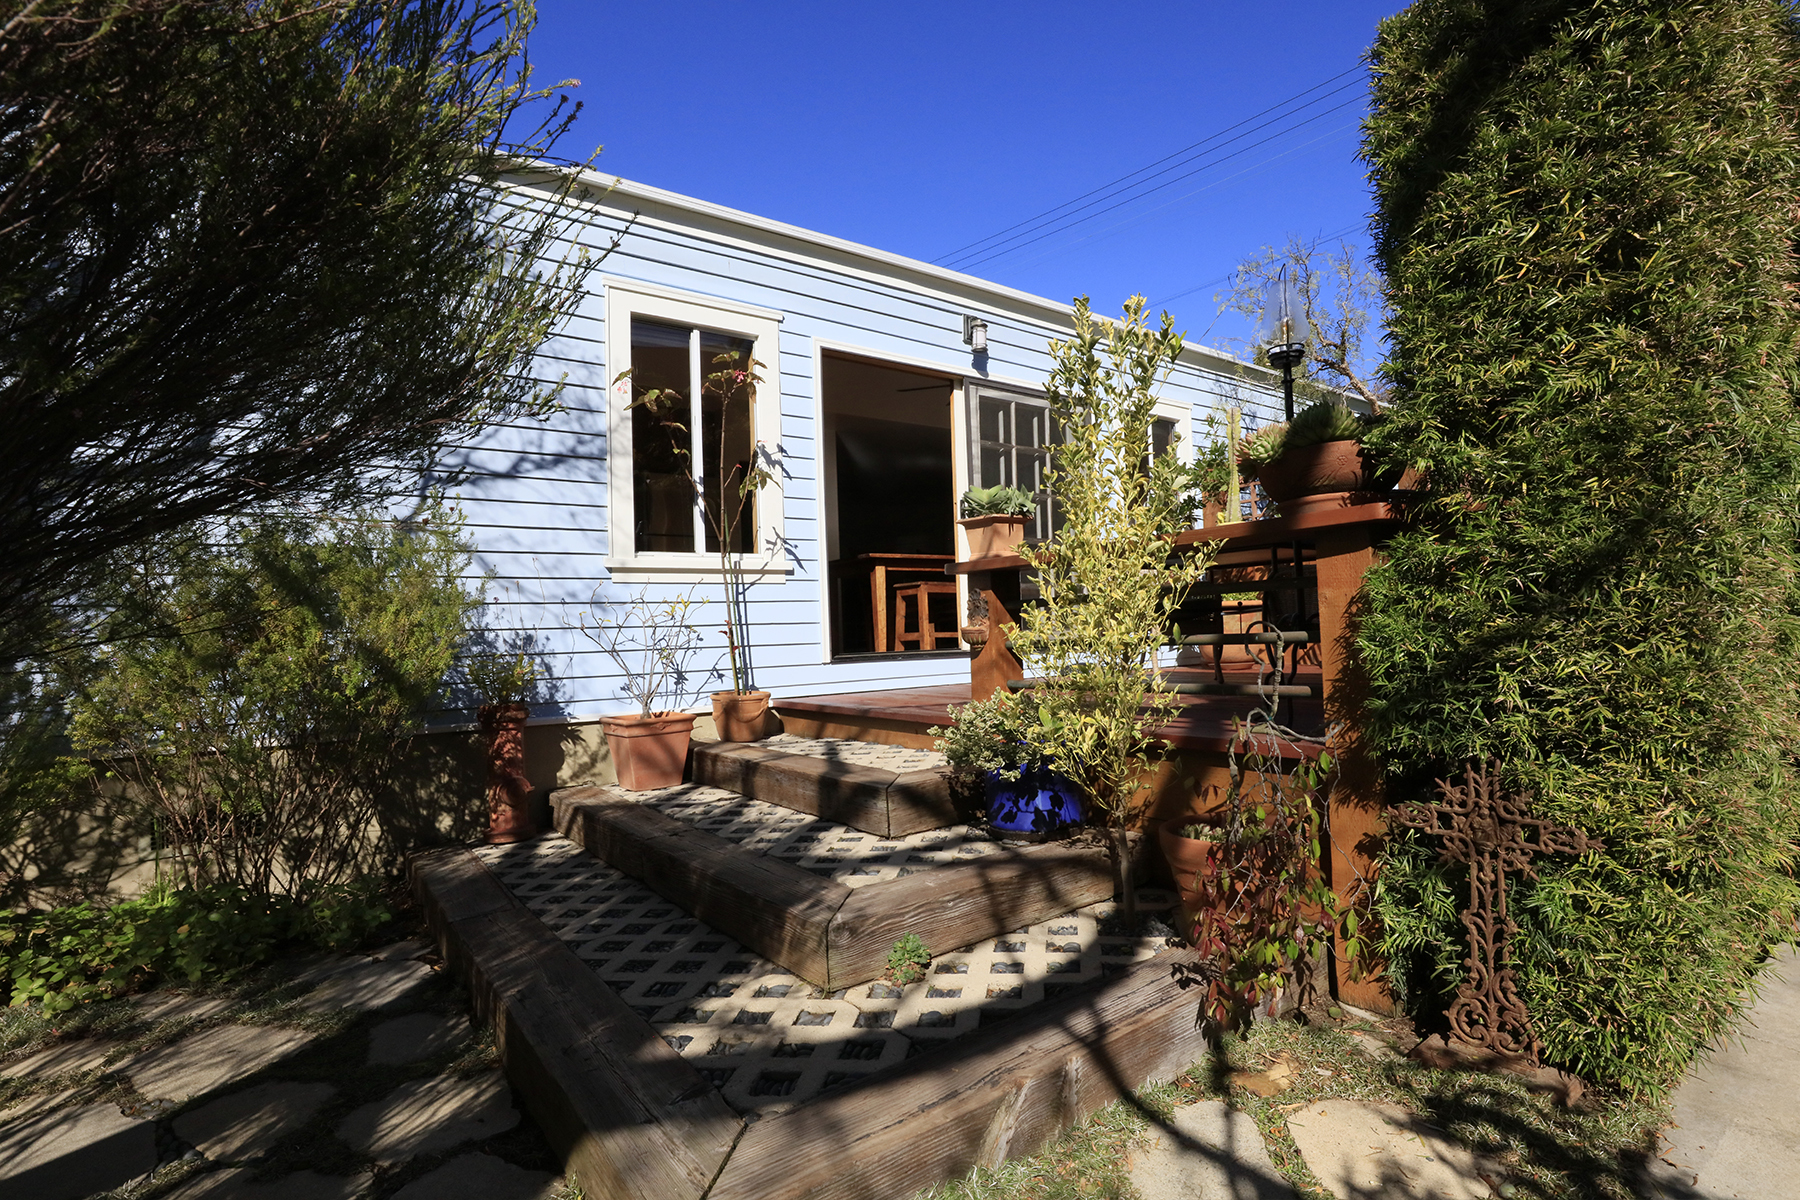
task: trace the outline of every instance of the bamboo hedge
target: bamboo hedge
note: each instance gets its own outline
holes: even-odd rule
[[[1377,198],[1377,253],[1391,288],[1391,408],[1375,444],[1426,471],[1431,497],[1370,578],[1359,638],[1371,682],[1370,733],[1391,767],[1390,798],[1411,798],[1471,758],[1494,756],[1509,786],[1534,793],[1537,811],[1606,840],[1603,854],[1542,860],[1541,880],[1514,887],[1521,986],[1550,1059],[1589,1078],[1645,1093],[1663,1089],[1745,1001],[1767,947],[1795,932],[1800,660],[1796,551],[1800,488],[1795,239],[1800,230],[1800,70],[1794,8],[1772,1],[1674,3],[1423,0],[1380,26],[1364,152]],[[1461,977],[1463,870],[1439,865],[1433,847],[1397,835],[1386,850],[1375,898],[1397,982],[1417,1009],[1439,1005]]]

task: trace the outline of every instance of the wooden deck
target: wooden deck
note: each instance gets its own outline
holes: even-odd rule
[[[817,696],[777,697],[771,702],[781,718],[785,732],[805,737],[835,737],[929,750],[935,740],[925,730],[954,723],[949,708],[971,701],[969,683],[933,687],[885,690]]]
[[[778,696],[773,702],[788,733],[808,737],[837,737],[918,748],[930,748],[934,741],[927,729],[953,723],[950,707],[970,702],[970,685],[957,685],[787,698]],[[1181,715],[1161,730],[1159,735],[1177,749],[1224,753],[1232,739],[1235,726],[1258,705],[1253,697],[1183,696]],[[1304,734],[1316,734],[1324,729],[1323,706],[1317,697],[1321,684],[1317,668],[1304,669],[1291,681],[1313,686],[1315,698],[1296,700],[1282,705],[1280,722]],[[1254,683],[1255,674],[1229,668],[1224,673],[1228,681]],[[1316,755],[1314,748],[1284,745],[1283,754],[1295,757]],[[1210,670],[1179,670],[1180,678],[1211,679]]]

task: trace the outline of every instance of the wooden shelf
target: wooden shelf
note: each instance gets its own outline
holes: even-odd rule
[[[1304,539],[1305,535],[1361,524],[1399,524],[1405,520],[1401,499],[1377,500],[1304,513],[1294,517],[1281,517],[1219,525],[1183,531],[1171,539],[1177,547],[1217,542],[1229,550],[1252,549]],[[1028,565],[1021,556],[1007,555],[947,564],[944,569],[947,574],[963,575],[996,570],[1019,569]]]

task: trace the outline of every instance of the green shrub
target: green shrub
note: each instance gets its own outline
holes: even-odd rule
[[[364,512],[337,519],[272,516],[181,532],[117,573],[95,679],[73,703],[75,742],[153,808],[163,849],[158,867],[187,888],[224,884],[258,895],[283,894],[305,905],[369,872],[393,872],[407,846],[390,842],[382,822],[382,798],[403,785],[400,751],[446,677],[474,601],[460,583],[468,561],[454,514],[431,504],[409,521],[395,522]]]
[[[306,903],[225,883],[194,889],[161,889],[144,898],[103,909],[85,903],[44,913],[0,915],[0,977],[10,986],[10,1005],[38,1002],[47,1013],[62,1012],[86,1001],[130,993],[163,977],[190,983],[229,981],[293,948],[351,949],[394,916],[374,881],[362,880],[321,889]]]
[[[1521,4],[1426,0],[1383,24],[1374,53],[1374,105],[1364,150],[1376,188],[1379,255],[1389,282],[1392,397],[1373,448],[1426,471],[1432,498],[1370,576],[1359,638],[1370,682],[1369,733],[1390,766],[1392,798],[1420,797],[1432,778],[1492,755],[1507,787],[1532,794],[1536,812],[1605,839],[1605,853],[1541,859],[1541,881],[1514,883],[1521,987],[1550,1059],[1586,1076],[1650,1092],[1667,1085],[1740,1005],[1767,944],[1793,932],[1797,730],[1796,528],[1800,426],[1796,419],[1796,35],[1791,10],[1779,2]],[[1466,872],[1439,864],[1433,847],[1403,834],[1390,840],[1375,896],[1388,950],[1418,1004],[1443,996],[1460,979]]]

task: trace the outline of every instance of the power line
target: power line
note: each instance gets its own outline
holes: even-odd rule
[[[1337,133],[1355,126],[1354,121],[1330,130],[1307,141],[1285,147],[1279,152],[1257,161],[1231,174],[1169,199],[1149,210],[1130,216],[1097,232],[1084,234],[1069,245],[1075,245],[1096,240],[1149,219],[1157,213],[1202,193],[1253,173],[1263,167],[1299,152],[1304,149]],[[1049,231],[978,261],[982,262],[1021,250],[1031,245],[1074,228],[1075,223]],[[1096,218],[1131,201],[1127,200],[1082,220]],[[1041,251],[1037,256],[1019,261],[1016,265],[1032,262],[1043,256]],[[1198,169],[1168,182],[1172,183],[1199,173]],[[1309,122],[1302,122],[1282,133],[1292,133]],[[1224,162],[1250,149],[1246,148],[1218,161]]]
[[[1284,120],[1353,86],[1355,82],[1338,83],[1347,76],[1360,73],[1362,69],[1358,64],[1183,148],[1043,212],[942,255],[933,262],[948,264],[994,248],[991,243],[1017,240],[1017,235],[1031,232],[1138,187],[1183,165],[1203,153],[1240,140],[1261,129]],[[1282,112],[1307,96],[1326,88],[1330,90],[1290,111]],[[1282,114],[1246,130],[1261,118],[1278,111]],[[1226,135],[1238,130],[1244,131],[1226,140]],[[1335,108],[1315,115],[1312,119],[1322,117]]]
[[[1226,275],[1189,288],[1185,290],[1146,304],[1146,310],[1154,310],[1170,302],[1203,290],[1232,280],[1238,273],[1235,269]],[[1353,225],[1337,232],[1317,238],[1313,243],[1315,247],[1321,243],[1335,241],[1356,231],[1359,227]]]

